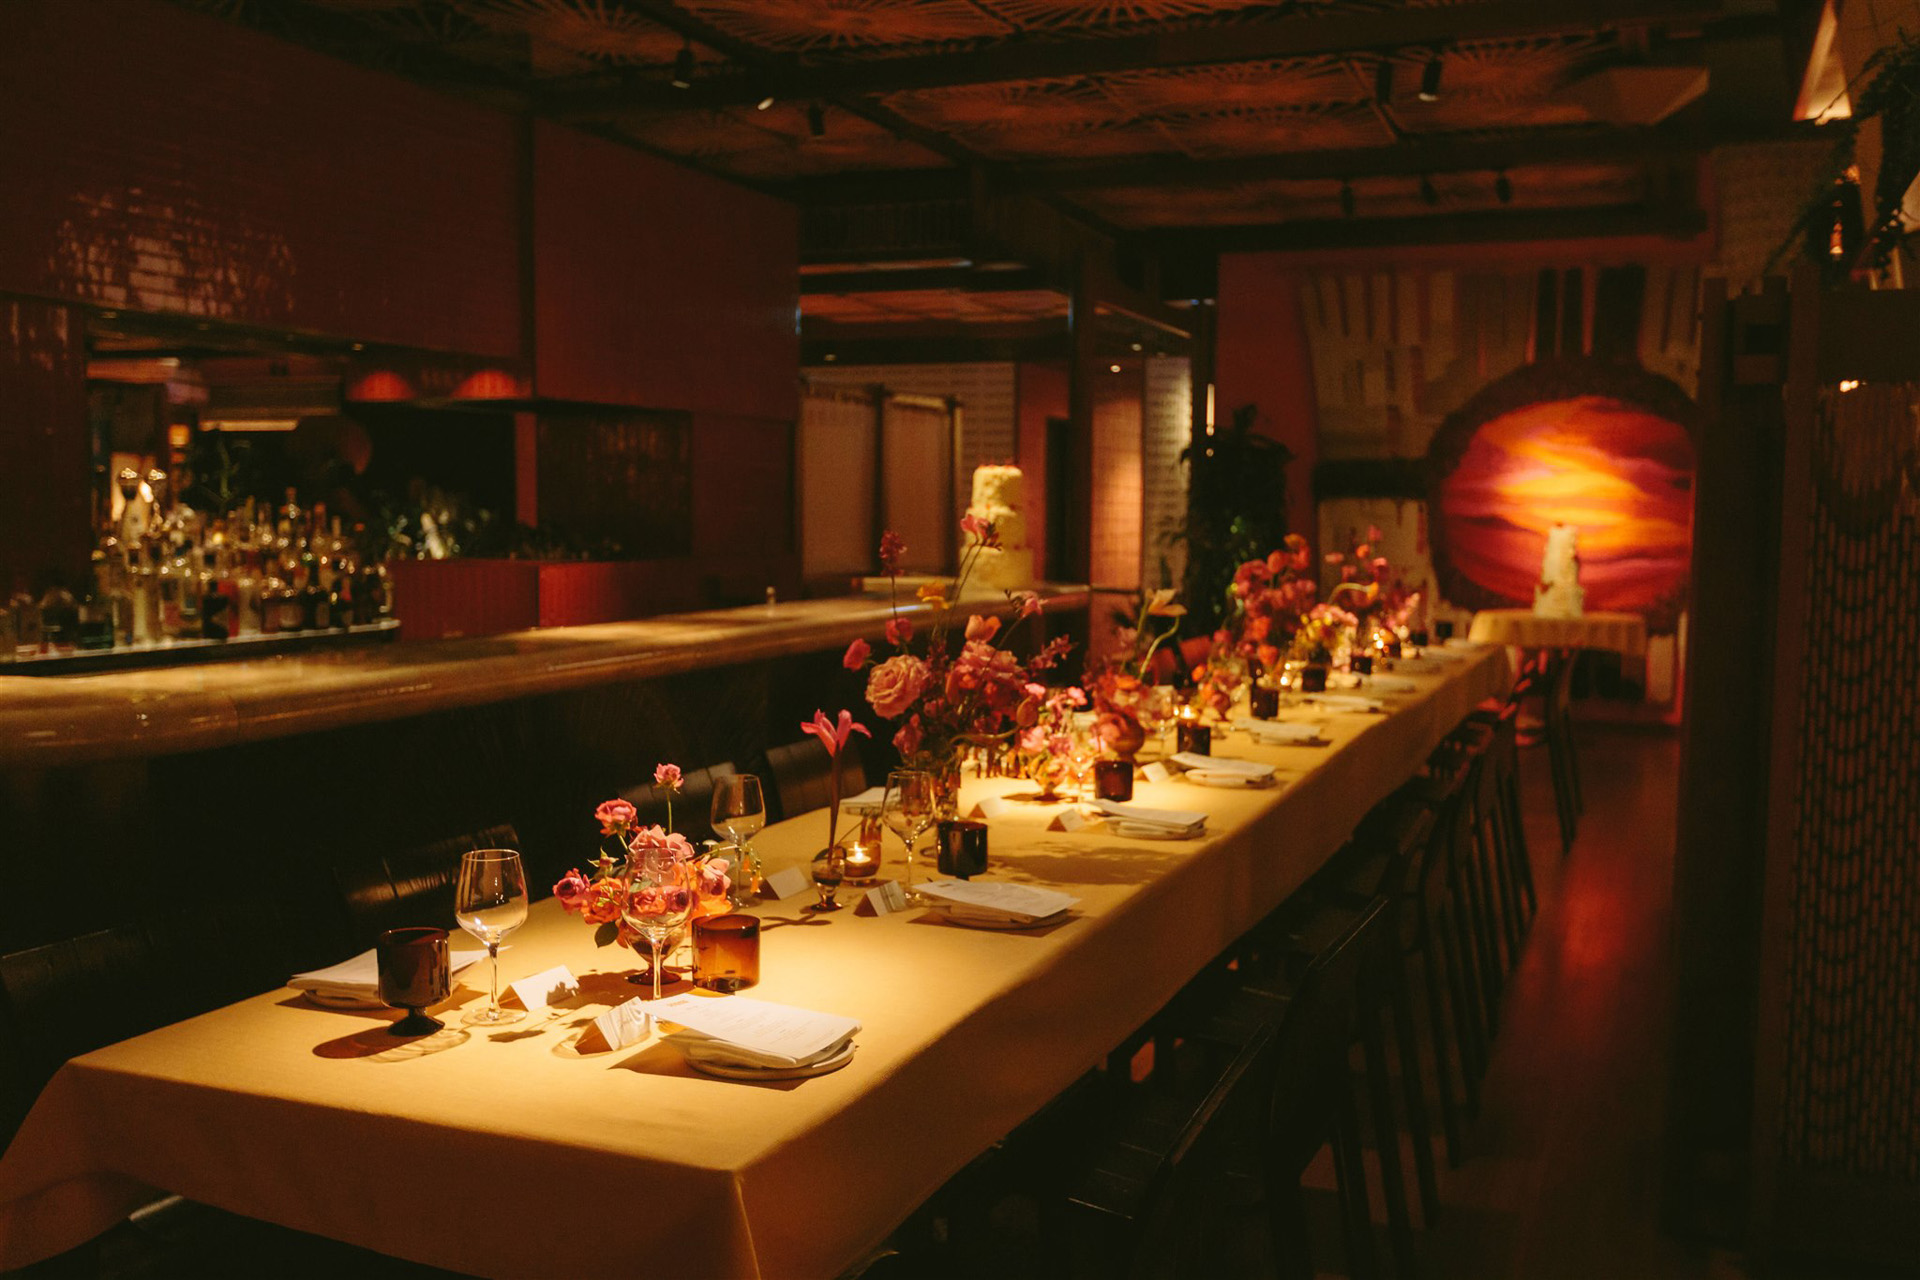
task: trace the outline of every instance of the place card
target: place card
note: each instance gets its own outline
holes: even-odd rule
[[[609,1050],[618,1050],[643,1038],[648,1030],[647,1002],[636,996],[596,1017],[592,1024]]]
[[[981,818],[988,820],[1004,820],[1011,817],[1019,811],[1017,804],[1003,797],[997,796],[989,796],[982,799],[976,807]]]
[[[1169,780],[1172,775],[1164,762],[1155,761],[1142,766],[1142,775],[1145,780],[1151,782],[1164,782]]]
[[[788,867],[764,876],[765,895],[775,900],[783,900],[808,891],[810,884],[807,872],[800,867]]]
[[[881,883],[866,891],[855,914],[869,914],[875,916],[882,916],[906,910],[909,905],[900,882],[888,880]]]
[[[1057,824],[1060,830],[1067,832],[1076,832],[1092,826],[1095,820],[1090,818],[1078,808],[1068,808],[1057,815]]]
[[[579,991],[579,981],[566,965],[561,965],[509,984],[510,989],[527,1011],[537,1012],[560,1000],[571,997]]]

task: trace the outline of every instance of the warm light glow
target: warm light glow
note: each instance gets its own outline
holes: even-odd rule
[[[1838,390],[1843,393],[1850,392],[1857,389],[1862,383],[1858,380],[1841,380],[1838,385]]]

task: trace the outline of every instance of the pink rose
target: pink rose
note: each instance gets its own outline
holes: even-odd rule
[[[919,715],[914,715],[898,730],[892,741],[896,749],[903,757],[910,757],[918,752],[922,739],[922,732]]]
[[[1367,532],[1367,542],[1371,544],[1380,542],[1385,536],[1378,526],[1369,525]]]
[[[843,666],[849,671],[857,671],[865,664],[871,653],[871,646],[862,638],[856,638],[849,646],[843,658]]]
[[[902,618],[896,618],[889,621],[886,626],[886,637],[889,643],[897,647],[903,646],[911,639],[913,632],[913,625],[910,620]]]
[[[586,923],[602,924],[620,920],[624,905],[624,893],[618,881],[604,880],[592,884],[580,914]]]
[[[725,859],[709,859],[701,864],[699,871],[699,887],[701,896],[711,898],[725,896],[729,891],[731,886],[728,874],[730,863]]]
[[[900,654],[878,665],[871,671],[865,695],[875,712],[885,718],[892,719],[905,714],[926,687],[928,676],[927,664],[912,655]]]
[[[656,766],[654,777],[655,785],[675,791],[680,790],[683,780],[682,770],[675,764],[663,763]]]
[[[578,869],[570,869],[553,887],[553,894],[565,911],[576,914],[586,905],[592,885]]]
[[[696,853],[687,837],[678,833],[667,832],[657,825],[638,829],[633,834],[628,843],[629,852],[636,855],[651,850],[664,851],[669,858],[679,861],[692,859]]]
[[[970,641],[986,642],[991,640],[1000,628],[1000,618],[993,616],[971,615],[965,630],[966,639]]]
[[[618,830],[632,824],[637,816],[637,811],[631,803],[621,799],[614,799],[603,802],[596,808],[594,817],[601,824],[602,834],[613,834]]]

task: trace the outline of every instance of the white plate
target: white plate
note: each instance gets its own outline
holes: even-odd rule
[[[827,1074],[846,1066],[854,1055],[856,1044],[850,1041],[841,1051],[819,1062],[790,1068],[772,1067],[754,1067],[709,1061],[701,1061],[690,1055],[684,1055],[687,1065],[699,1072],[720,1078],[747,1081],[777,1081],[808,1078]]]
[[[1113,834],[1128,838],[1148,840],[1186,840],[1202,838],[1204,832],[1192,834],[1147,824],[1135,823],[1109,817],[1106,821],[1107,828]]]

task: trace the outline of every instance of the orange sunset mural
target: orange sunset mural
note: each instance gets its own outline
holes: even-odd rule
[[[1513,396],[1496,394],[1449,420],[1434,450],[1442,469],[1434,490],[1432,530],[1437,565],[1448,597],[1471,607],[1530,603],[1542,561],[1547,530],[1558,521],[1578,527],[1581,577],[1588,609],[1642,612],[1656,632],[1673,628],[1689,574],[1694,451],[1687,430],[1670,415],[1672,404],[1653,406],[1608,394],[1575,394],[1507,407]]]

